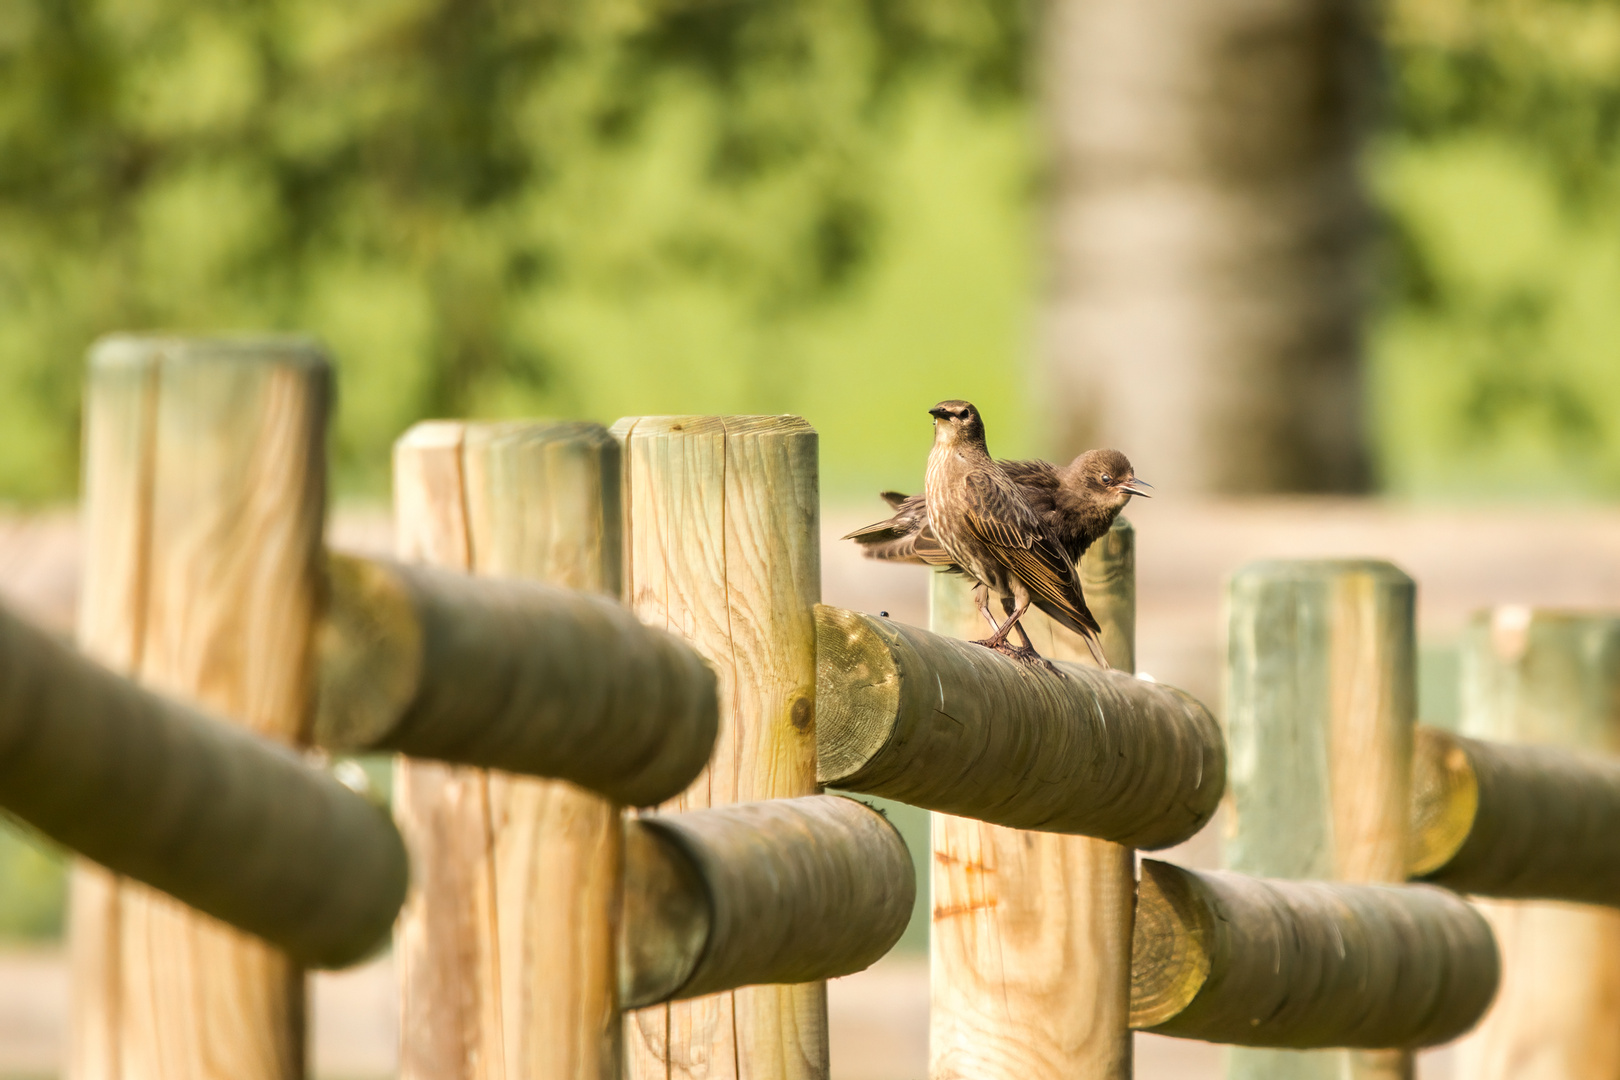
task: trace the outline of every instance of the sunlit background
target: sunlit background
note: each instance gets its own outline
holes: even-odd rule
[[[1054,152],[1063,117],[1113,105],[1068,101],[1047,9],[1011,0],[828,0],[824,2],[407,0],[8,0],[0,5],[0,499],[11,522],[65,515],[77,489],[80,378],[87,345],[109,330],[302,331],[326,342],[340,371],[333,455],[339,506],[383,505],[391,440],[419,418],[796,412],[818,428],[829,517],[877,512],[874,489],[917,486],[929,439],[927,406],[947,396],[978,402],[998,456],[1066,454],[1086,403],[1065,399],[1051,313],[1068,281],[1056,224],[1094,165]],[[1385,495],[1379,506],[1493,508],[1554,503],[1576,515],[1620,495],[1620,0],[1390,0],[1373,23],[1283,28],[1356,37],[1320,43],[1317,54],[1359,58],[1347,110],[1355,142],[1350,253],[1338,278],[1351,319],[1364,482],[1304,479],[1160,491],[1162,502],[1306,491]],[[61,861],[12,831],[0,831],[0,939],[49,942],[61,932]],[[1430,719],[1454,710],[1455,667],[1443,627],[1429,636],[1423,686]],[[1289,389],[1240,371],[1225,375],[1265,408],[1290,409]],[[1125,447],[1145,478],[1178,474],[1147,435]],[[1178,284],[1221,312],[1227,286],[1218,268]],[[1105,381],[1138,378],[1129,342],[1115,344]],[[1143,392],[1175,398],[1174,366]],[[1190,186],[1241,183],[1241,169]]]

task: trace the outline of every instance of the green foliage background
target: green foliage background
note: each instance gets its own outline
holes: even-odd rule
[[[929,441],[923,408],[944,396],[970,396],[986,408],[996,451],[1021,455],[1041,448],[1026,395],[1031,313],[1037,285],[1039,152],[1026,72],[1034,10],[1021,0],[215,0],[11,0],[0,4],[0,501],[70,498],[76,488],[79,377],[87,344],[107,330],[301,330],[324,337],[339,362],[342,399],[334,445],[340,494],[381,494],[390,441],[413,420],[432,415],[564,415],[602,419],[649,412],[795,411],[822,431],[824,487],[838,496],[914,481]],[[1385,222],[1370,345],[1375,442],[1388,490],[1421,497],[1620,493],[1620,0],[1391,0],[1386,10],[1388,109],[1366,168]],[[0,936],[49,936],[59,927],[60,861],[0,821]]]
[[[432,415],[570,415],[608,420],[634,412],[799,411],[823,429],[827,473],[834,483],[898,482],[896,455],[919,464],[928,444],[926,407],[943,396],[976,394],[995,418],[998,449],[1028,451],[1019,369],[1030,286],[1032,142],[1024,103],[1025,7],[991,0],[824,0],[816,3],[629,0],[221,0],[15,0],[0,7],[0,497],[43,500],[73,493],[79,372],[87,344],[102,331],[298,329],[324,337],[342,368],[336,449],[339,491],[382,491],[390,442],[410,421]]]
[[[1388,484],[1394,491],[1417,495],[1546,497],[1620,494],[1620,4],[1613,0],[1393,0],[1387,28],[1392,97],[1388,128],[1370,162],[1371,177],[1388,224],[1383,303],[1373,329],[1374,416]]]

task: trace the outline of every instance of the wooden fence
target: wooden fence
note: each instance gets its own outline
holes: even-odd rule
[[[797,417],[652,417],[599,426],[564,422],[419,424],[395,448],[398,563],[326,554],[321,543],[330,370],[319,349],[301,340],[112,338],[93,351],[87,388],[85,507],[89,541],[78,651],[0,611],[0,806],[87,857],[75,874],[73,1076],[81,1080],[295,1079],[305,1070],[303,967],[351,964],[394,939],[402,1001],[401,1076],[415,1080],[659,1077],[826,1078],[826,979],[863,969],[894,946],[912,909],[915,882],[906,846],[880,813],[824,787],[897,799],[932,810],[932,1078],[1129,1077],[1133,1028],[1232,1044],[1231,1077],[1409,1076],[1411,1050],[1453,1039],[1480,1022],[1506,969],[1610,918],[1520,932],[1456,894],[1620,905],[1620,771],[1602,738],[1536,736],[1507,722],[1462,736],[1415,728],[1413,583],[1387,563],[1258,563],[1233,579],[1226,728],[1186,693],[1134,676],[1134,534],[1121,521],[1080,566],[1115,671],[1090,667],[1080,641],[1037,615],[1028,624],[1062,679],[964,642],[975,619],[960,578],[936,575],[930,631],[820,605],[816,435]],[[1545,699],[1570,728],[1615,735],[1620,624],[1526,615],[1513,648],[1492,637],[1496,666],[1533,664],[1513,686],[1518,714]],[[1224,798],[1230,810],[1229,872],[1191,871],[1133,853],[1172,846],[1206,827]],[[393,816],[375,804],[331,754],[395,753]],[[1532,1039],[1493,1012],[1494,1046]]]

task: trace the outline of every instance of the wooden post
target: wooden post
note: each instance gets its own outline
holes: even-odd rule
[[[1363,885],[1266,879],[1221,872],[1197,872],[1154,860],[1143,860],[1133,952],[1132,1022],[1136,1028],[1226,1044],[1271,1047],[1422,1047],[1449,1041],[1476,1023],[1490,1003],[1498,985],[1498,954],[1488,925],[1464,900],[1447,890],[1419,885]]]
[[[933,1080],[1128,1080],[1131,1073],[1129,1006],[1134,867],[1131,848],[1090,837],[1024,831],[934,812],[933,817],[930,1074]],[[1134,556],[1130,526],[1117,521],[1113,532],[1087,552],[1080,567],[1087,598],[1103,623],[1105,652],[1116,669],[1134,671]],[[983,637],[982,622],[970,602],[968,582],[954,575],[935,574],[931,598],[931,630],[963,638]],[[1025,622],[1036,647],[1054,658],[1088,662],[1087,650],[1077,637],[1031,612]]]
[[[402,757],[397,768],[396,809],[417,856],[417,882],[398,931],[402,1001],[401,1076],[407,1080],[617,1080],[620,1058],[616,953],[621,838],[617,806],[568,783]],[[535,579],[615,595],[619,587],[619,457],[617,445],[602,427],[586,424],[427,424],[414,427],[395,446],[397,541],[401,557],[484,574]]]
[[[815,795],[640,817],[627,822],[624,948],[621,955],[621,988],[627,1007],[695,997],[749,985],[805,983],[862,971],[890,950],[906,928],[915,898],[915,877],[909,853],[898,831],[876,810],[844,796]]]
[[[816,673],[813,609],[820,592],[817,436],[799,417],[688,417],[624,418],[614,429],[625,449],[626,598],[641,619],[685,636],[715,666],[721,681],[720,735],[710,768],[668,808],[679,810],[816,794],[814,702]],[[752,987],[642,1009],[626,1016],[627,1074],[636,1080],[739,1077],[749,1080],[824,1080],[828,1072],[825,983]]]
[[[1414,585],[1409,577],[1386,562],[1342,561],[1257,562],[1237,572],[1229,586],[1229,679],[1226,718],[1229,739],[1231,828],[1227,848],[1228,868],[1257,876],[1361,883],[1404,882],[1415,697]],[[1229,1080],[1392,1080],[1411,1076],[1411,1054],[1399,1051],[1288,1051],[1235,1048],[1227,1055]]]
[[[192,700],[262,735],[296,745],[307,735],[310,639],[317,608],[325,476],[324,443],[330,388],[327,360],[314,345],[290,338],[201,340],[115,337],[92,349],[87,390],[85,456],[86,566],[79,635],[86,652],[154,689]],[[304,975],[284,953],[150,889],[91,870],[77,874],[71,921],[75,987],[70,1075],[77,1080],[288,1080],[304,1075]]]
[[[1541,901],[1490,900],[1478,904],[1496,932],[1502,953],[1503,983],[1499,998],[1478,1029],[1458,1046],[1457,1075],[1479,1080],[1591,1080],[1620,1075],[1620,910]],[[1461,731],[1467,736],[1574,750],[1588,756],[1620,754],[1620,617],[1503,607],[1473,621],[1463,646]],[[1558,846],[1558,837],[1544,836],[1541,842]]]

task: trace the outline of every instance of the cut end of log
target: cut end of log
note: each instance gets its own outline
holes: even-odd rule
[[[708,945],[712,927],[712,902],[700,873],[688,854],[656,829],[637,819],[626,821],[624,846],[625,874],[620,926],[628,930],[619,935],[619,990],[622,1008],[634,1009],[675,998],[691,978]]]
[[[407,587],[384,563],[333,553],[327,559],[327,604],[317,632],[317,701],[313,731],[314,744],[338,751],[360,750],[382,743],[415,698],[422,674],[423,631]]]
[[[820,784],[835,785],[858,772],[881,751],[893,732],[893,724],[885,721],[899,709],[900,683],[894,652],[884,644],[886,621],[828,605],[816,605],[817,688],[817,779]]]
[[[822,795],[739,804],[635,819],[627,823],[625,893],[619,988],[626,1009],[753,985],[805,983],[859,972],[887,953],[903,933],[915,901],[915,878],[908,850],[895,828],[877,811],[843,796]]]
[[[1151,1029],[1183,1012],[1205,985],[1211,972],[1214,928],[1213,906],[1195,878],[1157,860],[1142,860],[1131,952],[1132,976],[1130,1022],[1134,1029]]]
[[[1480,793],[1478,779],[1463,743],[1455,736],[1426,727],[1418,727],[1414,749],[1411,834],[1408,872],[1411,877],[1424,877],[1442,868],[1456,856],[1470,835],[1478,814]]]

